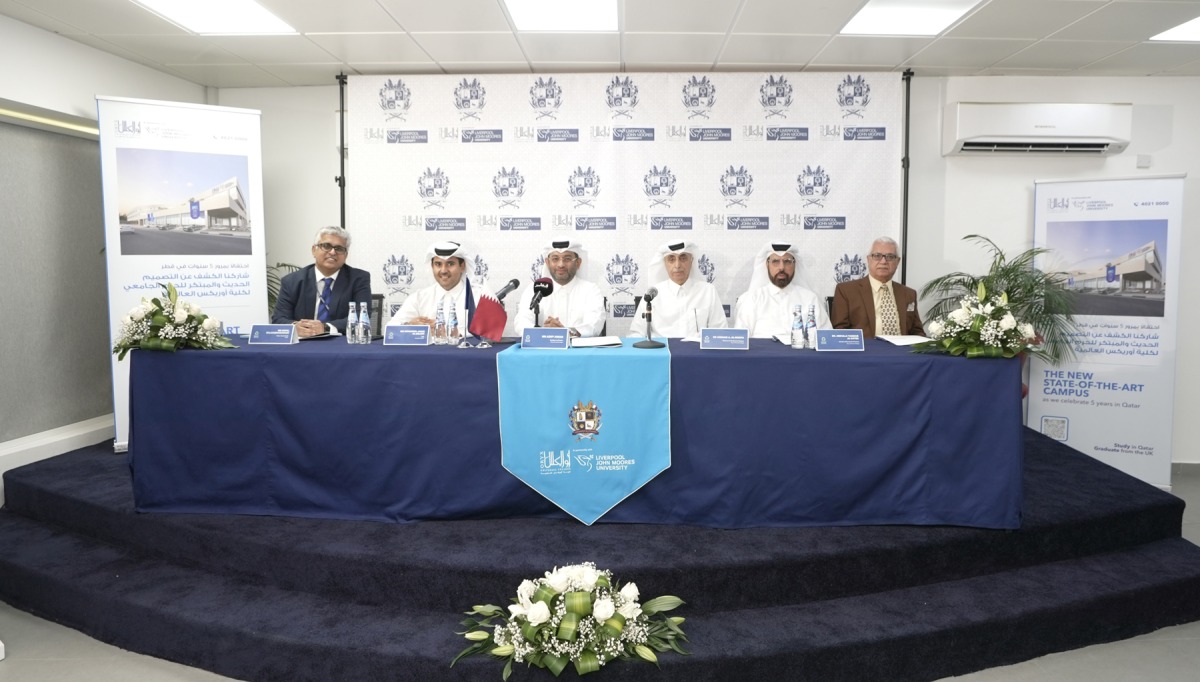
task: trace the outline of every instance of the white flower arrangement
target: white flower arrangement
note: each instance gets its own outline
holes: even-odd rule
[[[1010,358],[1037,347],[1039,341],[1032,325],[1016,319],[1009,308],[1009,302],[1005,292],[988,297],[985,285],[980,281],[976,294],[968,294],[961,299],[960,306],[941,318],[931,321],[926,327],[931,340],[912,347],[915,352],[940,352],[969,357],[999,357]]]
[[[206,315],[199,306],[178,300],[178,293],[172,283],[160,284],[166,293],[166,297],[150,299],[144,298],[122,318],[119,339],[112,349],[121,361],[131,349],[174,351],[186,347],[210,350],[235,347],[221,332],[221,325],[219,321]]]
[[[516,597],[507,610],[495,605],[475,605],[461,624],[468,628],[462,635],[473,643],[451,661],[451,666],[466,655],[486,654],[506,660],[501,679],[508,680],[514,662],[545,668],[557,676],[571,662],[579,675],[594,672],[613,660],[640,658],[657,665],[656,652],[674,651],[687,655],[681,644],[687,639],[681,628],[684,618],[661,615],[685,603],[673,596],[662,596],[642,604],[638,602],[640,595],[635,582],[618,586],[610,571],[597,569],[592,562],[548,570],[542,579],[524,580],[518,587]]]

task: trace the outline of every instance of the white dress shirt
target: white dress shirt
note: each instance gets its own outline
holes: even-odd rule
[[[702,328],[726,328],[728,324],[717,290],[712,284],[690,277],[681,286],[668,278],[654,285],[658,292],[652,303],[652,334],[659,337],[680,338],[695,337]],[[646,321],[643,316],[646,304],[644,299],[639,302],[628,335],[632,337],[646,337]]]
[[[806,315],[810,305],[814,307],[818,329],[830,329],[831,325],[825,303],[815,293],[793,282],[782,289],[770,283],[747,292],[737,302],[734,328],[748,328],[752,338],[770,338],[779,334],[790,335],[793,318],[793,307],[799,304]]]
[[[436,283],[410,294],[388,324],[407,324],[412,320],[419,317],[435,319],[439,304],[445,303],[445,324],[450,325],[450,304],[454,304],[460,329],[464,334],[468,324],[466,300],[466,277],[463,277],[456,286],[447,291]],[[491,291],[485,285],[472,281],[471,286],[474,303],[477,304],[480,296]]]
[[[607,316],[603,294],[598,286],[591,282],[576,278],[564,286],[555,282],[551,295],[540,300],[540,322],[550,317],[556,318],[568,329],[574,328],[581,337],[591,337],[599,335],[605,324]],[[534,295],[533,286],[525,288],[520,299],[514,324],[515,331],[520,335],[526,327],[535,327],[534,314],[530,307]]]

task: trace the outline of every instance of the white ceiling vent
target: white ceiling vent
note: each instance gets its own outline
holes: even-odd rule
[[[1039,154],[1107,156],[1121,153],[1129,145],[1132,126],[1132,104],[1006,103],[985,103],[961,102],[947,105],[943,122],[943,155],[1016,154]]]

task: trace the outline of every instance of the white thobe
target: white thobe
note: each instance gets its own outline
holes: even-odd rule
[[[591,337],[599,335],[604,327],[607,318],[604,297],[599,287],[591,282],[576,278],[566,285],[559,285],[556,281],[551,295],[540,300],[540,322],[550,317],[557,318],[567,329],[574,328],[581,337]],[[514,323],[514,329],[519,335],[526,327],[535,327],[534,314],[530,307],[534,293],[532,285],[523,291]]]
[[[439,304],[445,305],[445,324],[450,325],[451,303],[454,307],[460,328],[464,334],[469,323],[467,316],[465,277],[451,290],[446,290],[436,283],[415,292],[407,297],[396,314],[392,318],[388,324],[407,324],[412,320],[419,317],[435,319]],[[472,281],[471,287],[474,303],[477,304],[480,296],[486,293],[493,295],[486,286]]]
[[[658,292],[652,303],[652,332],[654,336],[674,338],[695,337],[702,328],[726,328],[728,324],[717,290],[712,284],[689,277],[681,286],[669,279],[664,280],[654,285]],[[630,337],[644,337],[646,333],[646,321],[643,316],[646,304],[644,298],[639,303],[629,330]]]
[[[770,338],[779,334],[790,335],[793,321],[793,310],[796,305],[802,306],[802,313],[806,315],[810,305],[814,307],[817,329],[831,329],[825,302],[808,289],[793,283],[781,289],[773,284],[769,283],[742,294],[737,303],[734,328],[748,328],[752,338]]]

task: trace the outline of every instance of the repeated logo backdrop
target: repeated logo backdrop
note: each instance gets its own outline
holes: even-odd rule
[[[540,272],[541,246],[554,239],[579,239],[587,251],[581,275],[609,291],[609,334],[625,334],[632,316],[634,297],[656,283],[655,249],[666,240],[690,239],[703,251],[693,274],[715,284],[728,311],[749,285],[753,257],[767,240],[801,245],[801,279],[821,296],[831,296],[836,283],[866,275],[865,253],[875,235],[899,237],[903,92],[898,74],[637,73],[608,74],[429,76],[358,76],[349,78],[347,124],[347,227],[353,234],[352,264],[371,271],[374,291],[385,293],[389,309],[396,310],[408,294],[433,282],[425,255],[429,243],[444,239],[468,242],[475,250],[474,278],[500,284],[516,277],[527,283]],[[511,320],[518,295],[507,299]]]

